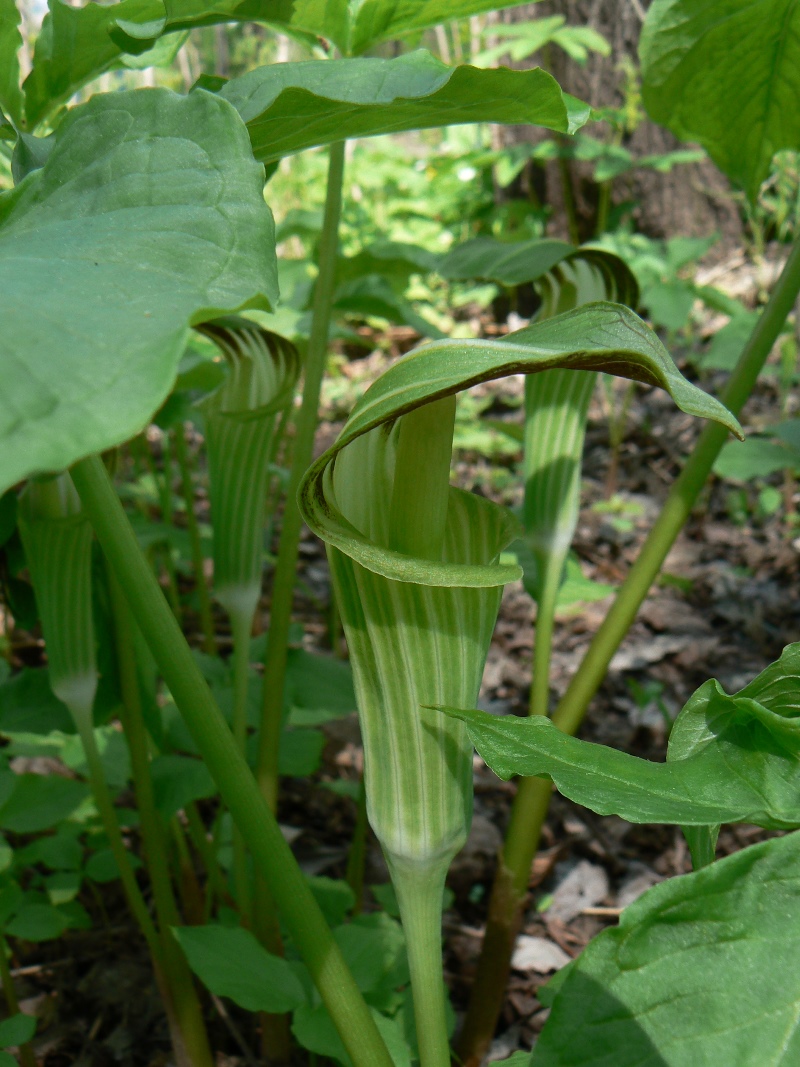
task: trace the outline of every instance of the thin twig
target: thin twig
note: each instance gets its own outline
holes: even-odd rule
[[[212,993],[211,998],[215,1008],[240,1050],[248,1067],[259,1067],[259,1062],[245,1040],[236,1024],[230,1016],[224,1004],[220,998]]]

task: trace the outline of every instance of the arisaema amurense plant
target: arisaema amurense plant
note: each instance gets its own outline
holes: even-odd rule
[[[557,369],[526,377],[525,387],[523,540],[530,561],[523,576],[525,587],[537,602],[532,680],[528,707],[531,715],[548,715],[550,663],[556,610],[565,567],[579,516],[582,459],[589,404],[597,381],[597,372]],[[548,789],[539,779],[521,780],[513,806],[509,830],[500,856],[491,897],[487,927],[465,1024],[459,1038],[459,1049],[466,1058],[488,1047],[500,1012],[532,858],[538,838],[537,811],[547,803]],[[634,308],[638,297],[637,282],[625,264],[613,254],[587,246],[570,251],[533,280],[542,301],[537,317],[538,322],[599,299],[613,299]],[[540,242],[543,254],[551,243]],[[531,263],[538,259],[532,247]]]
[[[308,523],[326,542],[352,661],[365,751],[365,778],[369,818],[389,864],[407,936],[418,1041],[422,1067],[445,1067],[450,1061],[443,989],[440,932],[442,890],[449,863],[467,838],[471,815],[471,748],[460,722],[435,710],[451,692],[453,707],[477,692],[504,583],[518,576],[519,569],[497,561],[517,526],[502,507],[449,486],[455,394],[471,385],[513,373],[531,374],[562,368],[577,372],[604,370],[667,388],[683,410],[738,427],[720,404],[683,379],[654,335],[630,312],[618,305],[597,303],[525,328],[501,341],[443,341],[424,346],[386,371],[356,406],[336,443],[309,468],[300,490],[300,506]]]
[[[82,744],[94,800],[122,882],[128,904],[147,943],[168,1016],[175,1054],[181,1067],[210,1067],[212,1060],[200,1006],[186,962],[176,950],[168,926],[177,915],[168,882],[158,881],[158,927],[154,921],[137,882],[130,855],[125,847],[94,730],[93,710],[98,683],[95,629],[92,606],[92,529],[68,474],[29,480],[19,500],[19,526],[36,595],[48,659],[49,680],[54,693],[69,709]],[[139,767],[138,793],[149,770],[145,764]],[[147,834],[152,842],[158,831],[148,823]],[[150,855],[153,862],[160,863],[164,856]]]
[[[291,343],[238,315],[202,324],[199,330],[217,344],[226,358],[228,373],[222,384],[199,404],[203,417],[208,464],[213,531],[214,595],[229,615],[232,630],[234,678],[233,733],[243,755],[247,738],[247,710],[250,638],[262,583],[266,513],[277,416],[291,402],[299,371],[299,355]],[[243,840],[235,833],[234,846],[235,881],[239,903],[245,914],[250,912],[250,891]]]

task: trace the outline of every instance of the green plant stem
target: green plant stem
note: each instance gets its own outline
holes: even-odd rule
[[[144,936],[154,962],[160,965],[162,961],[160,940],[140,890],[123,841],[110,792],[107,785],[92,725],[91,711],[70,709],[73,713],[86,759],[93,796],[117,866],[129,906]]]
[[[181,422],[175,430],[175,454],[181,478],[182,489],[186,510],[186,522],[190,540],[195,581],[195,588],[199,604],[199,612],[204,639],[203,648],[208,655],[216,654],[216,645],[211,600],[205,574],[205,562],[197,519],[194,507],[194,494],[184,426]]]
[[[420,1067],[449,1067],[451,1060],[447,1030],[446,999],[443,975],[441,929],[442,902],[445,880],[451,857],[415,863],[386,855],[396,893],[406,939],[420,1062]]]
[[[8,946],[5,936],[0,932],[0,979],[9,1015],[16,1015],[20,1011],[12,976],[8,963]],[[22,1067],[37,1067],[36,1060],[30,1042],[26,1042],[19,1046],[20,1060]]]
[[[297,423],[292,464],[272,593],[269,631],[265,661],[262,716],[257,772],[258,784],[271,809],[276,810],[278,785],[278,757],[287,660],[287,649],[302,519],[295,500],[301,479],[312,459],[322,381],[325,369],[335,281],[344,166],[345,142],[338,142],[330,146],[325,210],[319,249],[319,271],[315,288],[311,333],[309,339],[302,404]]]
[[[353,892],[355,900],[352,914],[357,915],[361,913],[363,906],[364,880],[366,855],[366,841],[368,825],[365,783],[362,775],[359,787],[356,821],[348,855],[345,879]]]
[[[213,843],[208,836],[196,804],[192,802],[186,806],[185,810],[190,838],[205,867],[207,882],[203,921],[207,921],[211,913],[215,896],[222,902],[234,907],[235,903],[228,893],[227,883],[218,862]]]
[[[489,1045],[501,1007],[530,870],[549,805],[553,784],[538,778],[520,779],[491,897],[484,942],[466,1020],[457,1048],[465,1067],[477,1067]],[[615,653],[624,638],[677,536],[683,527],[727,437],[727,430],[715,423],[707,424],[674,486],[639,555],[573,679],[553,715],[553,723],[565,733],[575,735]],[[768,302],[742,352],[721,399],[737,416],[753,390],[760,372],[800,292],[800,240],[798,236]]]
[[[183,826],[176,814],[169,821],[169,829],[174,843],[177,860],[179,890],[185,918],[190,925],[200,924],[205,913],[205,900],[195,871],[193,858]]]
[[[611,188],[612,182],[610,180],[598,183],[598,198],[596,222],[596,236],[599,238],[604,234],[608,226],[608,221],[611,202]]]
[[[75,464],[71,473],[85,510],[126,597],[132,613],[149,644],[159,668],[196,743],[279,908],[294,941],[307,966],[347,1050],[357,1067],[394,1067],[371,1014],[347,966],[303,874],[249,770],[142,553],[101,460],[94,455]]]
[[[529,715],[547,715],[549,708],[549,688],[550,666],[556,607],[564,562],[563,554],[548,555],[541,589],[537,604],[533,661],[533,672],[529,703]]]
[[[109,568],[109,580],[122,699],[120,715],[130,752],[131,766],[147,866],[152,888],[161,941],[164,977],[169,992],[170,1020],[174,1035],[183,1045],[186,1061],[194,1067],[212,1067],[213,1060],[201,1008],[189,966],[170,929],[181,923],[172,887],[162,822],[155,804],[134,648],[133,625],[127,604],[117,581]]]
[[[249,667],[249,647],[252,628],[252,616],[249,611],[233,611],[230,616],[231,620],[233,643],[233,671],[234,675],[232,728],[235,741],[242,757],[246,759],[248,685]],[[233,868],[237,902],[241,913],[249,924],[252,917],[252,893],[245,841],[239,829],[234,824],[233,835]]]

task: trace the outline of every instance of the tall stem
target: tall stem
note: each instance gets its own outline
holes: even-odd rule
[[[316,282],[311,332],[309,339],[302,404],[297,424],[293,458],[272,592],[269,632],[265,662],[262,715],[257,777],[262,794],[274,812],[277,806],[279,741],[284,695],[288,640],[302,520],[296,501],[299,484],[312,459],[321,388],[325,368],[335,281],[344,166],[345,142],[338,142],[330,146],[325,211],[319,249],[319,274]]]
[[[134,647],[133,626],[127,603],[111,569],[108,570],[122,698],[121,718],[131,756],[131,766],[147,866],[153,892],[162,948],[165,983],[169,990],[171,1023],[176,1041],[182,1043],[188,1063],[195,1067],[212,1067],[213,1061],[200,1004],[188,964],[171,931],[180,921],[171,881],[162,823],[156,807],[150,770],[147,737],[144,724]]]
[[[113,803],[106,781],[89,712],[73,713],[86,759],[93,796],[118,869],[129,906],[146,940],[154,961],[160,965],[162,956],[161,947],[158,935],[140,890],[122,838]]]
[[[467,1017],[458,1046],[465,1067],[477,1067],[489,1045],[498,1018],[531,865],[549,804],[553,784],[535,777],[520,780],[492,894],[485,937]],[[707,424],[676,482],[637,559],[552,718],[564,733],[576,733],[615,653],[624,638],[677,536],[683,527],[727,437],[727,430],[715,423]],[[753,390],[760,372],[800,292],[800,240],[798,236],[768,302],[746,344],[720,399],[737,416]]]
[[[105,554],[123,590],[134,617],[149,644],[163,676],[199,750],[204,759],[269,888],[345,1045],[356,1067],[392,1067],[392,1061],[370,1013],[330,931],[309,886],[247,766],[146,561],[101,460],[94,455],[73,466],[71,473],[85,510]]]
[[[242,757],[246,759],[248,682],[249,670],[249,646],[252,627],[252,615],[247,611],[234,611],[230,614],[233,640],[234,693],[232,726],[234,738]],[[233,868],[237,902],[242,914],[249,923],[252,913],[252,895],[245,842],[239,827],[233,826]]]
[[[14,987],[12,975],[8,963],[8,946],[4,935],[0,932],[0,978],[9,1015],[15,1015],[19,1013],[19,1005]],[[37,1067],[36,1060],[30,1042],[25,1042],[19,1047],[21,1067]]]
[[[175,428],[175,454],[179,469],[186,511],[186,522],[190,540],[195,581],[195,590],[198,598],[201,623],[204,639],[203,648],[208,655],[215,655],[216,648],[211,601],[205,574],[205,562],[197,519],[194,508],[194,492],[185,437],[185,426],[181,423]]]
[[[529,703],[529,715],[547,715],[549,706],[549,684],[550,666],[556,607],[564,561],[562,553],[553,553],[548,556],[537,606],[533,663],[533,672]]]
[[[447,1029],[445,988],[443,979],[441,921],[443,889],[451,857],[416,863],[387,856],[405,933],[411,979],[415,1021],[421,1067],[449,1067],[451,1060]]]

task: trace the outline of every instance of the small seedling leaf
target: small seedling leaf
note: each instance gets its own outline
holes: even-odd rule
[[[70,815],[89,794],[88,786],[81,782],[53,775],[47,776],[32,774],[18,775],[11,794],[0,809],[0,828],[18,833],[34,833],[51,828]]]
[[[262,1011],[282,1014],[297,1008],[305,1002],[305,994],[299,980],[285,960],[266,951],[249,931],[239,927],[205,926],[172,928],[193,971],[213,994],[229,998],[248,1011]]]

